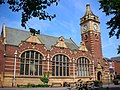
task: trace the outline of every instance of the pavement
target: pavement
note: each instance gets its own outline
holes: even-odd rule
[[[119,85],[115,85],[112,83],[108,83],[110,84],[103,84],[102,88],[103,86],[104,88],[107,87],[120,87],[120,83]]]
[[[76,90],[78,89],[66,87],[61,87],[59,88],[0,88],[0,90]],[[108,84],[104,84],[101,88],[94,87],[96,88],[93,90],[120,90],[120,85],[115,85],[112,83]]]
[[[65,87],[62,87],[58,88],[0,88],[0,90],[67,90],[67,88]]]

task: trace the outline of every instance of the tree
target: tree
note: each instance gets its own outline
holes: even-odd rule
[[[120,37],[120,1],[118,0],[99,0],[100,5],[100,9],[104,10],[102,11],[107,15],[105,16],[110,16],[111,14],[112,18],[108,21],[107,22],[106,24],[108,25],[107,29],[111,28],[109,29],[111,29],[109,33],[109,37],[111,37],[115,35],[117,38],[118,40]],[[117,51],[118,49],[118,54],[120,54],[120,46],[118,46]]]
[[[0,5],[3,4],[7,4],[9,5],[9,9],[11,9],[13,13],[14,12],[19,12],[21,11],[22,18],[21,19],[21,26],[26,28],[26,25],[29,19],[33,19],[31,18],[36,17],[40,19],[38,20],[47,20],[47,19],[51,21],[55,16],[56,18],[56,15],[55,14],[51,15],[49,15],[49,13],[45,10],[53,4],[56,4],[57,7],[59,0],[0,0]]]

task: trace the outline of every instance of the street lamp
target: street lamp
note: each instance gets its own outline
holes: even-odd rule
[[[17,49],[14,54],[15,58],[14,56],[14,73],[13,82],[13,86],[17,86],[15,85],[16,83],[16,76],[15,78],[16,74],[16,65],[17,53],[18,55],[17,51]]]

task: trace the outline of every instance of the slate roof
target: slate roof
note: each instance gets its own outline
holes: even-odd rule
[[[31,34],[30,32],[26,31],[13,28],[7,27],[5,27],[6,39],[6,44],[15,45],[19,46],[17,45],[19,45],[21,41],[25,41]],[[45,43],[45,47],[46,46],[48,50],[50,50],[52,45],[55,45],[58,39],[58,37],[55,37],[42,34],[38,34],[37,37],[41,40],[44,45]],[[70,39],[65,39],[65,42],[69,49],[70,48],[71,50],[78,49],[78,46]]]
[[[104,61],[105,60],[109,62],[112,62],[112,60],[106,57],[104,57]]]
[[[112,57],[111,60],[115,61],[119,61],[120,63],[120,56],[116,57]]]

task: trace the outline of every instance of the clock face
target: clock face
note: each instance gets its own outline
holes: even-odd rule
[[[84,25],[84,30],[87,30],[88,26],[87,28],[87,25]]]
[[[94,29],[97,30],[98,28],[97,24],[93,24]]]

